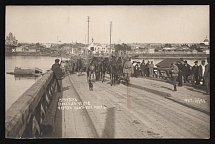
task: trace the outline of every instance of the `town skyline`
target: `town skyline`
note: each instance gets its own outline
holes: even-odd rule
[[[112,30],[112,43],[118,43],[120,39],[122,43],[201,43],[206,37],[210,40],[209,29],[209,6],[6,6],[6,23],[5,38],[11,31],[19,43],[57,43],[57,39],[63,43],[73,43],[71,42],[87,43],[87,16],[91,17],[89,25],[90,29],[89,43],[91,43],[93,37],[95,43],[109,43],[110,39],[110,22],[111,20],[113,25]]]

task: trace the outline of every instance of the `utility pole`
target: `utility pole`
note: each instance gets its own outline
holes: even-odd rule
[[[112,20],[110,23],[110,51],[111,49],[111,37],[112,25]]]
[[[58,51],[58,34],[57,36],[57,53]]]
[[[89,26],[90,18],[91,17],[87,16],[88,28],[88,47],[89,45]]]

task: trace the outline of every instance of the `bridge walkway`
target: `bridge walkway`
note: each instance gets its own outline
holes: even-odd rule
[[[63,79],[63,89],[62,98],[72,98],[78,100],[76,101],[85,103],[86,108],[72,106],[74,109],[58,109],[56,116],[56,137],[71,138],[69,137],[76,138],[210,138],[210,96],[202,94],[205,92],[187,86],[179,87],[177,92],[172,91],[172,85],[167,83],[141,78],[131,78],[131,84],[128,88],[125,84],[117,84],[113,86],[110,86],[110,82],[108,77],[106,77],[105,82],[97,81],[93,83],[94,87],[93,91],[89,90],[86,80],[86,74],[84,73],[80,76],[73,74],[68,76]]]

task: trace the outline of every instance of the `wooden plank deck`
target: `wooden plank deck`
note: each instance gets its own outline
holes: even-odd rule
[[[63,83],[64,90],[62,98],[75,98],[79,101],[84,102],[90,102],[91,108],[85,109],[58,110],[59,114],[61,111],[62,131],[59,137],[88,138],[98,137],[101,138],[210,138],[210,96],[206,95],[203,95],[203,92],[187,86],[179,87],[177,92],[172,91],[172,85],[167,83],[141,78],[131,78],[131,86],[128,87],[123,84],[111,86],[108,78],[106,77],[105,82],[97,81],[94,84],[94,90],[90,92],[86,78],[86,74],[84,73],[80,76],[73,74],[64,78]],[[74,88],[77,93],[76,95],[73,89]]]

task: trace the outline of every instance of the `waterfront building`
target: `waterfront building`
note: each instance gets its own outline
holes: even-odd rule
[[[149,54],[154,54],[155,53],[155,49],[153,48],[149,48],[148,51]]]
[[[50,43],[44,43],[42,44],[46,47],[44,48],[51,48],[52,44]]]
[[[98,53],[99,54],[104,53],[108,53],[109,52],[108,48],[110,47],[105,44],[95,43],[94,42],[92,37],[92,42],[87,48],[88,50],[95,54]]]

